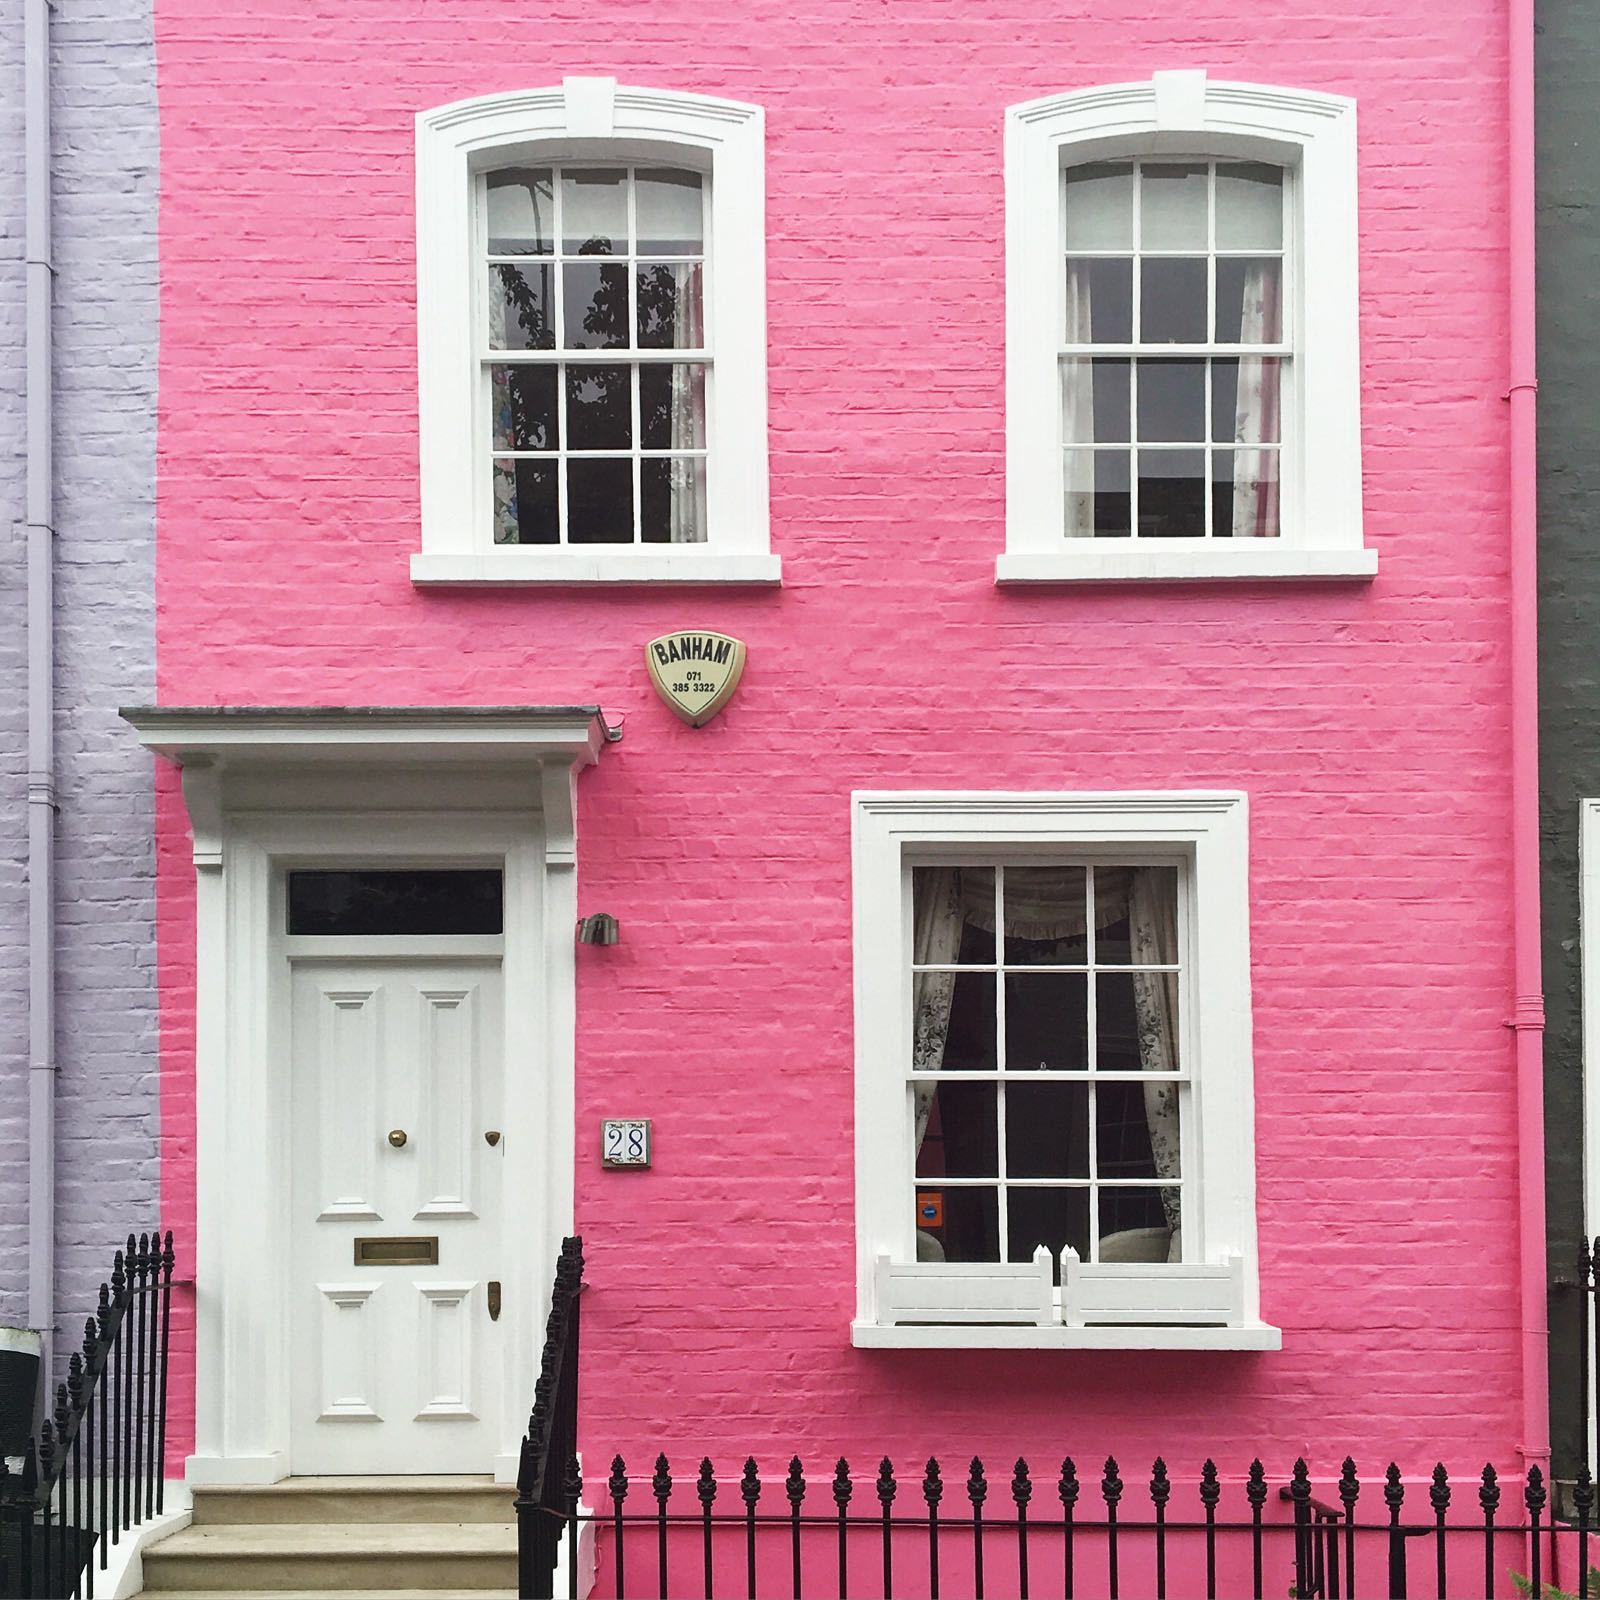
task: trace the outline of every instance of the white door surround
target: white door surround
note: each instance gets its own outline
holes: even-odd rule
[[[196,1133],[196,1444],[186,1470],[191,1485],[271,1483],[291,1472],[289,1308],[294,1266],[286,1195],[290,1192],[289,968],[277,930],[283,873],[292,866],[500,866],[504,873],[505,1136],[520,1143],[525,1160],[506,1162],[502,1398],[496,1454],[482,1469],[511,1482],[534,1377],[555,1245],[572,1226],[576,778],[610,737],[596,708],[212,708],[125,710],[145,746],[181,766],[196,866],[195,1061]]]

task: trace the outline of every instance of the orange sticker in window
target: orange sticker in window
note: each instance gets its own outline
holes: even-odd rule
[[[919,1228],[942,1228],[943,1218],[943,1199],[942,1192],[918,1192],[916,1198],[917,1224]]]

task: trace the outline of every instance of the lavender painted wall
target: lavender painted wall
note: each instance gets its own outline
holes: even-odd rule
[[[151,15],[147,0],[78,0],[52,17],[57,520],[58,994],[58,1320],[79,1331],[118,1234],[156,1218],[158,1121],[153,933],[152,807],[148,764],[114,714],[117,704],[151,698],[153,685],[154,441],[157,335],[157,126]],[[21,7],[0,12],[0,514],[0,876],[0,1320],[19,1319],[25,1308],[27,1213],[27,938],[26,911],[23,146]]]

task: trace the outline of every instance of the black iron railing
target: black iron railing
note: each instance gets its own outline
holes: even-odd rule
[[[976,1457],[962,1480],[948,1484],[936,1459],[909,1485],[900,1482],[888,1457],[864,1484],[840,1458],[830,1479],[813,1479],[796,1456],[781,1482],[764,1479],[753,1457],[730,1486],[705,1457],[685,1496],[662,1455],[649,1478],[631,1476],[619,1455],[603,1484],[591,1484],[598,1508],[580,1510],[582,1483],[575,1457],[566,1465],[564,1503],[537,1511],[568,1543],[568,1595],[577,1596],[579,1531],[590,1523],[596,1535],[596,1595],[821,1595],[1031,1596],[1244,1596],[1295,1596],[1300,1600],[1513,1595],[1515,1571],[1541,1595],[1553,1550],[1561,1556],[1567,1587],[1592,1600],[1587,1578],[1594,1495],[1586,1470],[1577,1489],[1578,1526],[1558,1526],[1547,1519],[1544,1475],[1534,1466],[1506,1498],[1492,1466],[1477,1475],[1459,1499],[1442,1465],[1425,1485],[1408,1484],[1392,1463],[1380,1483],[1363,1482],[1349,1458],[1333,1488],[1338,1505],[1315,1493],[1308,1465],[1298,1460],[1278,1492],[1288,1516],[1268,1518],[1271,1484],[1259,1459],[1240,1481],[1225,1482],[1210,1460],[1179,1498],[1164,1461],[1156,1459],[1138,1507],[1114,1459],[1107,1459],[1098,1482],[1081,1480],[1071,1458],[1050,1481],[1036,1485],[1026,1460],[1017,1460],[1008,1481],[993,1485]],[[1405,1515],[1426,1493],[1426,1521]]]
[[[101,1284],[97,1313],[86,1321],[81,1349],[70,1356],[64,1380],[56,1386],[53,1412],[41,1420],[17,1473],[0,1459],[0,1596],[51,1599],[79,1595],[93,1600],[96,1570],[106,1571],[110,1547],[128,1530],[162,1512],[172,1275],[175,1262],[171,1232],[128,1236],[125,1250],[116,1251],[110,1282]]]
[[[577,1465],[578,1371],[581,1293],[584,1289],[582,1239],[571,1236],[563,1240],[557,1263],[546,1336],[529,1427],[521,1445],[515,1508],[518,1532],[518,1580],[520,1596],[553,1596],[563,1528],[575,1525],[583,1487]],[[576,1582],[575,1558],[568,1561],[572,1584]]]

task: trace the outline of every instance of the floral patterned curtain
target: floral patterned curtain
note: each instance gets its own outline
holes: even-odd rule
[[[920,869],[920,883],[925,892],[913,898],[917,903],[912,957],[916,964],[952,964],[959,954],[963,922],[959,869],[948,868]],[[913,978],[913,1070],[934,1071],[942,1067],[949,1027],[955,972],[917,972]],[[921,1150],[937,1086],[920,1082],[914,1088],[915,1150]]]
[[[1136,869],[1132,875],[1129,913],[1133,960],[1143,964],[1177,965],[1176,874],[1170,869]],[[1178,1068],[1177,1041],[1178,972],[1134,974],[1134,994],[1141,1065],[1146,1072],[1169,1072]],[[1157,1178],[1176,1179],[1180,1174],[1178,1085],[1170,1079],[1144,1086],[1145,1111]],[[1164,1188],[1160,1196],[1168,1225],[1175,1232],[1181,1226],[1180,1189]]]

